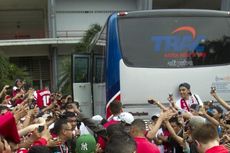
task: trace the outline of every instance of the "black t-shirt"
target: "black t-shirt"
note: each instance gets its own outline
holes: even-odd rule
[[[169,136],[168,139],[168,143],[171,144],[172,148],[172,152],[174,152],[174,149],[176,153],[183,153],[183,147],[171,136]],[[177,135],[181,137],[183,136],[183,130],[181,130]]]

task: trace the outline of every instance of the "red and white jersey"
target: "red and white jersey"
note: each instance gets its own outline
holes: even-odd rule
[[[37,102],[36,103],[39,108],[43,108],[42,107],[50,105],[50,93],[51,95],[50,91],[45,89],[46,90],[38,90],[34,92],[34,98]]]

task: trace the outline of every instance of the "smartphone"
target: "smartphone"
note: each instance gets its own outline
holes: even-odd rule
[[[208,109],[207,112],[208,115],[212,117],[214,116],[213,111],[214,110]]]
[[[213,91],[216,91],[216,87],[212,86],[214,87],[211,87],[212,92]]]
[[[173,93],[169,93],[169,97],[172,97],[173,95]]]
[[[44,130],[44,126],[38,126],[38,132],[40,133]]]
[[[156,102],[152,99],[151,99],[149,100],[148,101],[149,104],[154,104]]]

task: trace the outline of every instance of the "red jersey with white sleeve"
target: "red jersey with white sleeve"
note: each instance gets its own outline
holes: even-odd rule
[[[49,90],[43,89],[45,90],[38,90],[34,92],[34,98],[37,102],[36,103],[39,108],[42,108],[47,106],[50,105],[50,94],[51,94]]]

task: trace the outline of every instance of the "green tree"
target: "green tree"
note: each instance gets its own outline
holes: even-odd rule
[[[64,94],[71,94],[72,92],[72,88],[71,90],[72,85],[71,78],[71,55],[65,57],[64,58],[61,62],[61,71],[58,77],[58,90],[62,92]],[[74,53],[80,53],[87,52],[90,44],[97,33],[101,30],[101,26],[98,24],[92,24],[88,30],[85,33],[83,37],[79,43],[77,44],[76,45]]]
[[[86,32],[81,40],[81,42],[76,45],[75,51],[76,53],[79,52],[84,52],[88,51],[88,48],[90,44],[95,36],[101,29],[102,27],[98,24],[94,24],[90,25],[90,27]]]
[[[13,85],[15,81],[17,78],[21,78],[26,80],[30,82],[31,82],[31,80],[28,74],[25,70],[25,69],[17,67],[15,64],[10,63],[8,58],[7,58],[2,55],[0,55],[0,85],[1,89],[4,85],[8,84],[9,85]]]
[[[61,71],[58,78],[58,90],[62,92],[64,94],[72,94],[71,89],[72,85],[71,80],[71,56],[66,56],[62,59],[61,64]]]

